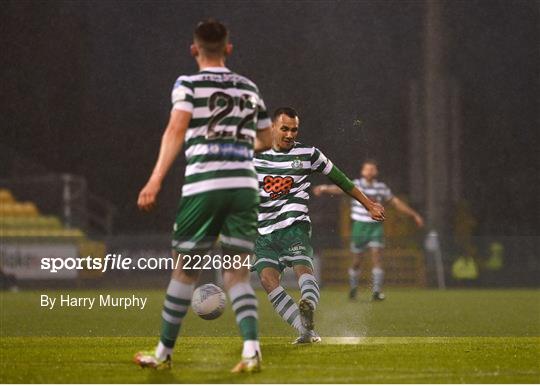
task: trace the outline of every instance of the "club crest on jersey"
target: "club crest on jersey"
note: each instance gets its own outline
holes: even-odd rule
[[[295,159],[291,162],[291,167],[294,169],[300,169],[302,166],[302,162],[299,158]]]

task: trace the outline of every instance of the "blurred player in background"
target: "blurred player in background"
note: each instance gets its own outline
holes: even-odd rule
[[[313,249],[311,245],[311,225],[307,206],[309,198],[310,175],[317,172],[325,174],[337,185],[336,189],[345,192],[361,205],[369,217],[381,222],[384,218],[384,209],[381,205],[368,199],[341,171],[316,148],[296,142],[299,128],[299,116],[293,108],[284,107],[276,110],[273,115],[272,131],[273,143],[270,150],[255,154],[255,164],[259,180],[261,203],[259,208],[258,227],[259,236],[256,241],[254,269],[258,272],[262,285],[268,294],[268,298],[279,315],[289,324],[298,330],[299,336],[294,343],[309,343],[318,342],[322,339],[315,333],[313,315],[319,301],[319,286],[313,274]],[[297,277],[301,293],[301,299],[298,306],[280,284],[280,276],[285,267],[292,267]]]
[[[384,300],[385,296],[382,290],[384,278],[384,271],[382,267],[382,250],[384,246],[383,231],[383,223],[373,219],[363,206],[359,205],[355,200],[351,200],[351,217],[352,221],[351,244],[351,251],[353,255],[353,261],[349,271],[350,290],[349,297],[352,301],[356,299],[360,275],[360,264],[362,256],[366,250],[369,250],[372,261],[372,278],[373,282],[372,299],[376,301]],[[413,218],[418,227],[423,227],[424,221],[420,215],[401,200],[394,196],[386,184],[377,180],[378,170],[376,160],[366,160],[360,170],[361,178],[354,180],[354,184],[359,188],[372,200],[381,204],[391,203],[399,211]],[[319,185],[314,188],[314,194],[318,196],[324,193],[335,194],[342,194],[341,190],[332,185]]]
[[[199,67],[199,72],[193,75],[178,77],[172,92],[172,109],[169,123],[163,135],[158,158],[151,176],[139,195],[138,205],[141,210],[148,211],[154,207],[163,180],[181,150],[184,140],[187,163],[182,195],[173,229],[173,257],[185,255],[205,255],[219,236],[224,254],[247,256],[252,252],[256,235],[257,210],[259,202],[257,179],[253,162],[253,151],[268,149],[271,143],[270,122],[263,100],[256,85],[245,77],[234,73],[225,67],[225,59],[232,51],[226,27],[215,20],[208,20],[196,26],[191,52]],[[174,346],[184,317],[188,309],[200,271],[194,269],[184,270],[181,264],[173,273],[166,294],[162,315],[161,335],[156,349],[137,353],[134,359],[141,367],[169,368]],[[243,265],[241,268],[224,270],[223,277],[244,343],[241,360],[233,371],[259,371],[261,354],[258,338],[257,300],[249,281],[249,268]]]

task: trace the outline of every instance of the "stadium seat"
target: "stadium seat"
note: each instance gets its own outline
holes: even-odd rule
[[[37,208],[34,203],[28,202],[20,203],[17,202],[13,203],[3,203],[0,207],[0,216],[35,216],[39,215]]]
[[[66,229],[58,217],[49,215],[41,215],[35,203],[31,202],[18,202],[9,190],[2,188],[0,191],[0,236],[8,238],[74,238],[78,239],[86,237],[80,229]]]
[[[0,189],[0,202],[1,204],[8,203],[12,203],[15,201],[11,191],[10,191],[6,189]]]

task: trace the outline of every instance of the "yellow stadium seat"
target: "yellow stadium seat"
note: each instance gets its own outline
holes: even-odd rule
[[[0,188],[0,203],[14,203],[15,201],[15,200],[12,194],[8,189]]]
[[[20,204],[23,213],[28,216],[36,216],[39,214],[38,210],[36,206],[33,202],[24,202]]]
[[[83,232],[79,229],[66,229],[65,231],[64,229],[63,235],[67,237],[82,237],[84,236]]]
[[[62,238],[66,237],[79,239],[85,238],[85,234],[78,228],[70,229],[65,229],[60,219],[55,216],[47,216],[41,215],[35,203],[30,201],[22,202],[17,202],[10,191],[4,188],[0,188],[0,236],[11,238]]]
[[[36,206],[32,203],[29,202],[25,203],[8,203],[0,205],[0,216],[15,216],[19,217],[24,216],[37,216],[38,212]]]
[[[17,204],[13,203],[2,203],[0,206],[0,214],[2,217],[7,216],[11,216],[16,215],[16,210]]]

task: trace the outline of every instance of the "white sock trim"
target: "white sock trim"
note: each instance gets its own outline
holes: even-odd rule
[[[187,299],[191,300],[194,290],[195,284],[189,284],[183,283],[177,280],[172,278],[170,281],[166,292],[167,294],[176,298]]]
[[[155,352],[155,356],[160,360],[165,360],[168,355],[172,357],[173,349],[167,347],[163,345],[164,344],[160,341],[157,346]]]
[[[372,269],[373,283],[373,292],[381,292],[384,279],[384,270],[380,268],[377,267]]]
[[[362,270],[358,269],[349,268],[348,273],[350,277],[357,278],[360,276],[361,271]]]
[[[250,358],[254,356],[258,352],[260,356],[261,360],[262,358],[261,350],[260,348],[260,344],[258,340],[245,340],[243,343],[242,357],[245,358]]]
[[[372,270],[372,274],[375,275],[380,275],[384,274],[384,270],[381,268],[373,268]]]
[[[231,287],[228,291],[229,297],[231,300],[231,302],[238,297],[247,294],[255,295],[255,293],[250,283],[248,282],[240,282]]]

